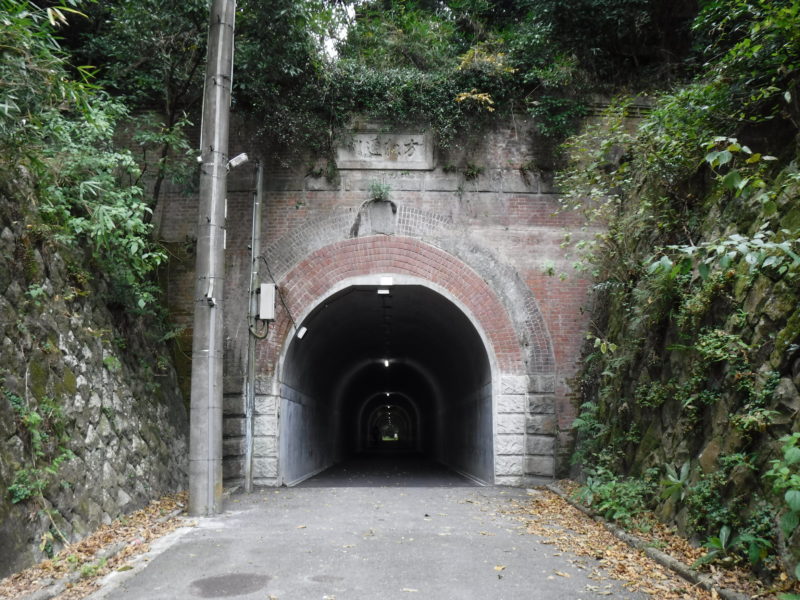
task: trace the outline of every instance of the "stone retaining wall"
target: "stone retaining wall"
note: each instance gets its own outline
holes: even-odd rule
[[[23,221],[10,218],[13,209],[0,197],[0,415],[0,577],[38,561],[60,545],[60,534],[74,542],[102,525],[165,494],[186,487],[187,417],[167,348],[156,342],[158,334],[146,335],[149,324],[144,320],[110,312],[103,300],[103,276],[84,272],[83,256],[59,249]],[[43,491],[14,504],[9,489],[24,470],[31,474],[28,488],[42,481]],[[50,474],[40,473],[62,452],[59,446],[73,455]],[[40,455],[35,454],[32,429],[44,436]],[[34,412],[43,418],[38,426],[26,426],[23,420]]]

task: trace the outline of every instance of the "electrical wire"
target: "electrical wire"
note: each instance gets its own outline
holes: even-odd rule
[[[264,322],[264,330],[261,334],[257,329],[257,327],[254,327],[252,323],[248,326],[249,333],[255,338],[261,340],[265,339],[269,333],[269,321]]]

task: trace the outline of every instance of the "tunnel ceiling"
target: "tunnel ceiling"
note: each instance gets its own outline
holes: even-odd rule
[[[330,297],[319,306],[299,325],[308,328],[303,339],[294,338],[286,358],[284,380],[301,391],[316,397],[328,396],[350,376],[349,387],[360,395],[380,390],[387,385],[415,396],[427,385],[472,389],[485,382],[489,376],[488,359],[481,339],[472,323],[454,304],[439,294],[423,286],[405,285],[391,287],[389,296],[377,294],[377,286],[356,286],[348,288]],[[382,365],[383,358],[391,361],[388,369]]]

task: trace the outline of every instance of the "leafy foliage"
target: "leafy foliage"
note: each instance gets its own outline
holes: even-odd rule
[[[164,253],[154,247],[149,238],[150,226],[144,221],[150,210],[145,201],[141,187],[122,183],[138,176],[138,167],[129,151],[117,151],[112,144],[115,122],[124,112],[121,106],[102,100],[96,100],[88,107],[85,120],[69,120],[57,114],[52,115],[43,131],[47,146],[42,148],[43,165],[58,165],[58,170],[50,169],[39,172],[42,191],[40,211],[45,222],[58,226],[57,240],[70,245],[79,245],[88,240],[95,259],[114,284],[114,298],[124,304],[127,296],[132,295],[136,307],[142,309],[155,300],[156,287],[148,281],[148,276],[165,258]]]
[[[270,3],[242,2],[238,16],[235,90],[236,106],[245,113],[259,116],[261,137],[277,156],[287,157],[308,150],[324,156],[329,153],[339,129],[356,116],[392,123],[418,122],[431,127],[441,147],[449,147],[462,127],[480,125],[488,113],[527,110],[538,118],[543,135],[557,137],[572,131],[586,109],[578,95],[601,82],[629,80],[631,58],[634,64],[659,47],[647,61],[660,64],[675,62],[688,51],[687,40],[692,11],[691,2],[679,11],[665,11],[649,0],[628,1],[588,0],[565,8],[554,2],[496,4],[479,0],[377,0],[355,3],[332,3],[322,0],[282,1]],[[619,59],[616,67],[597,76],[600,66]],[[655,30],[671,33],[654,37]],[[596,26],[599,14],[604,27]],[[587,39],[595,44],[587,51]]]
[[[782,113],[796,127],[800,126],[800,105],[796,96],[800,58],[800,34],[797,25],[800,14],[800,3],[796,0],[715,0],[705,3],[694,28],[707,36],[706,56],[710,58],[711,73],[717,80],[726,79],[732,82],[731,88],[739,105],[738,117],[755,121],[774,117]]]
[[[551,39],[565,51],[575,53],[586,71],[593,71],[598,78],[625,79],[634,70],[641,76],[643,70],[657,63],[662,68],[670,62],[663,59],[670,54],[681,55],[689,45],[688,26],[694,16],[694,5],[690,2],[675,2],[667,6],[654,0],[581,0],[564,4],[555,0],[544,0],[532,4],[528,17],[529,26],[545,23],[552,33]]]
[[[585,0],[567,5],[553,1],[492,3],[485,0],[371,0],[367,2],[316,0],[280,0],[270,3],[242,0],[237,9],[234,93],[235,109],[258,119],[261,139],[274,156],[288,161],[308,151],[323,156],[329,155],[338,130],[355,116],[387,121],[430,125],[442,147],[450,145],[461,128],[481,123],[488,112],[528,111],[536,117],[545,136],[560,137],[572,131],[587,108],[579,96],[603,85],[622,85],[643,74],[646,63],[657,69],[660,83],[688,51],[689,26],[695,7],[688,1],[666,9],[654,0]],[[184,113],[196,115],[205,49],[206,0],[193,0],[167,8],[154,1],[112,0],[86,6],[87,19],[65,31],[66,42],[81,62],[96,65],[99,83],[134,107],[160,110],[165,116],[165,129],[171,131]],[[172,147],[165,142],[165,156]]]
[[[187,115],[197,112],[202,98],[208,12],[208,2],[201,0],[182,2],[165,10],[163,4],[155,1],[111,0],[107,2],[89,4],[86,8],[87,17],[69,29],[66,41],[73,50],[73,59],[94,65],[95,82],[136,113],[125,117],[133,125],[134,139],[143,150],[140,163],[145,179],[137,183],[153,191],[147,203],[152,209],[158,201],[163,183],[168,179],[185,183],[188,174],[194,175],[194,166],[187,159],[189,144],[185,131],[192,125]]]
[[[158,0],[108,0],[86,6],[87,20],[77,23],[71,34],[76,50],[76,58],[96,67],[96,83],[134,107],[158,108],[174,120],[182,111],[196,106],[201,99],[209,5],[206,0],[186,0],[170,6],[168,10]]]
[[[771,468],[765,473],[766,477],[772,481],[772,491],[779,495],[783,495],[784,502],[780,522],[780,529],[785,538],[789,538],[797,528],[800,523],[800,445],[800,433],[795,433],[781,438],[782,447],[781,449],[782,457],[771,461]]]
[[[640,519],[654,491],[651,483],[635,478],[619,478],[607,469],[599,466],[590,471],[583,486],[578,490],[577,497],[579,501],[593,508],[606,519],[617,522],[628,528],[644,524]]]
[[[52,480],[62,463],[75,457],[67,445],[69,439],[65,432],[65,419],[60,405],[51,398],[44,397],[35,406],[3,387],[3,394],[14,410],[17,428],[25,443],[30,456],[28,460],[29,466],[18,469],[14,474],[13,480],[7,489],[12,503],[18,503],[33,498],[40,498],[45,488]]]
[[[576,457],[590,475],[602,466],[614,479],[645,478],[649,467],[669,464],[661,485],[661,497],[650,502],[689,533],[708,539],[706,562],[731,563],[748,561],[758,569],[777,575],[779,558],[788,570],[796,564],[797,543],[774,529],[777,515],[783,519],[784,534],[799,522],[786,495],[794,468],[785,457],[766,464],[774,452],[771,442],[793,425],[776,391],[792,377],[790,362],[797,359],[796,284],[800,269],[800,241],[795,208],[798,193],[795,88],[798,75],[797,4],[794,0],[712,0],[703,4],[693,29],[705,60],[694,82],[650,99],[622,99],[565,145],[566,167],[556,180],[564,192],[562,209],[581,214],[600,231],[580,247],[566,242],[579,257],[578,267],[595,275],[598,295],[588,339],[616,345],[614,352],[602,353],[589,342],[579,378],[581,413],[577,422],[589,424],[596,435],[591,439],[579,430]],[[638,424],[646,431],[641,443],[625,441],[624,431]],[[615,450],[616,459],[608,461],[608,448]]]
[[[731,561],[733,553],[744,549],[751,563],[755,565],[765,558],[769,549],[771,548],[771,543],[767,540],[749,534],[745,534],[731,537],[731,528],[726,525],[720,529],[719,536],[712,536],[702,545],[709,550],[705,555],[696,561],[692,566],[696,568],[704,564],[721,560]]]
[[[98,267],[107,274],[112,285],[112,300],[139,310],[153,304],[156,287],[148,277],[165,256],[150,240],[150,226],[146,223],[149,210],[140,187],[133,184],[140,174],[130,152],[117,149],[114,140],[117,122],[126,116],[126,109],[85,83],[71,79],[69,64],[55,37],[55,26],[65,19],[63,11],[74,11],[75,4],[42,10],[30,3],[7,0],[4,6],[7,12],[1,24],[11,43],[2,53],[0,64],[4,77],[4,103],[6,107],[0,126],[0,146],[5,150],[0,161],[5,187],[16,195],[28,190],[34,195],[21,203],[30,203],[38,209],[32,220],[42,220],[55,241],[77,248],[89,248]],[[22,174],[29,178],[27,185],[8,185]],[[31,73],[45,72],[46,76],[31,77]]]
[[[690,462],[685,461],[678,472],[673,465],[666,465],[666,478],[660,482],[664,487],[661,493],[661,499],[674,498],[682,502],[686,496],[688,485],[687,486],[690,469]]]
[[[460,50],[466,50],[453,44],[457,26],[444,10],[444,5],[429,8],[414,2],[370,2],[355,7],[355,18],[345,40],[339,44],[339,54],[342,59],[354,60],[374,70],[399,69],[415,69],[423,71],[430,71],[451,67]]]
[[[42,122],[42,115],[52,110],[79,109],[85,107],[90,87],[87,81],[89,70],[83,67],[78,71],[82,78],[76,79],[66,76],[68,64],[53,34],[56,25],[66,21],[66,15],[76,12],[77,1],[55,5],[43,10],[25,0],[1,0],[0,35],[4,41],[0,54],[0,80],[2,84],[0,99],[0,142],[3,153],[11,159],[18,156],[28,141],[28,136],[35,132]]]

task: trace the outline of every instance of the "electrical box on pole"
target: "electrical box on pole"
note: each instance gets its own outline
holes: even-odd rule
[[[276,285],[273,283],[261,283],[259,290],[258,313],[258,319],[262,320],[271,321],[275,319],[275,305]]]

